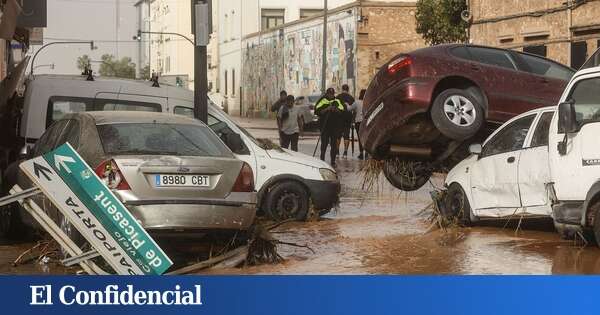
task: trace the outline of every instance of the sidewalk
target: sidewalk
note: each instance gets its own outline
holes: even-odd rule
[[[275,119],[262,118],[252,118],[235,116],[231,116],[237,124],[244,128],[249,129],[273,130],[277,130],[277,124]]]

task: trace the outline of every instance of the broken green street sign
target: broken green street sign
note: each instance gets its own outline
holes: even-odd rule
[[[67,143],[42,156],[54,170],[92,213],[117,242],[120,246],[145,274],[162,274],[172,265],[172,261],[154,241],[120,201],[107,187],[95,173],[71,146]]]

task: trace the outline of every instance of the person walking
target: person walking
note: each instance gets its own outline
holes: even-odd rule
[[[278,127],[281,132],[281,147],[287,149],[291,146],[291,151],[298,151],[298,143],[299,137],[302,132],[303,127],[301,123],[301,120],[298,109],[294,105],[294,96],[288,94],[285,104],[281,106],[278,112]]]
[[[359,99],[354,102],[350,108],[351,111],[354,117],[354,123],[357,134],[359,133],[361,124],[363,120],[363,102],[366,91],[365,89],[362,89],[359,94]],[[367,159],[367,155],[366,152],[363,156],[364,151],[359,136],[358,140],[359,152],[358,159],[360,160]]]
[[[278,127],[279,138],[280,146],[282,146],[283,142],[283,135],[280,128],[279,129],[280,123],[278,116],[279,111],[282,106],[286,103],[287,99],[287,93],[284,89],[280,92],[280,96],[279,98],[276,102],[271,105],[270,110],[272,112],[276,114],[277,123]]]
[[[331,164],[334,168],[336,164],[337,148],[338,148],[337,144],[343,121],[343,114],[345,109],[341,101],[335,98],[335,90],[332,88],[328,88],[325,94],[315,105],[315,114],[319,117],[320,129],[321,152],[320,156],[321,160],[325,160],[325,156],[328,146],[330,146],[330,154]]]
[[[352,127],[353,121],[353,117],[352,113],[349,109],[355,102],[354,98],[349,92],[349,86],[346,84],[342,84],[342,92],[337,97],[342,103],[346,109],[343,113],[341,131],[341,137],[337,142],[338,149],[341,144],[341,138],[343,138],[344,142],[344,148],[343,157],[347,158],[348,149],[350,142],[350,134]]]

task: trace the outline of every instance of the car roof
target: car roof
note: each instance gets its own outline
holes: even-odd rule
[[[161,123],[184,124],[193,124],[204,125],[201,121],[184,116],[167,113],[140,111],[90,111],[86,112],[74,113],[63,116],[63,119],[71,119],[79,117],[86,117],[95,121],[96,125],[126,123]]]

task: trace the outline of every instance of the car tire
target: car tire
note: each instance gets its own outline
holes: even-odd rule
[[[447,191],[444,206],[446,212],[448,212],[444,214],[448,217],[455,217],[459,220],[462,225],[467,226],[471,226],[471,210],[469,201],[467,196],[461,185],[456,183],[452,183],[449,187]]]
[[[598,201],[593,205],[591,206],[591,210],[593,209],[594,213],[593,232],[596,243],[600,248],[600,216],[599,218],[600,212],[600,201]]]
[[[383,169],[384,177],[396,188],[403,191],[413,191],[417,190],[426,184],[431,176],[432,172],[428,163],[415,161],[403,161],[399,162],[393,158],[385,161]],[[401,162],[401,166],[397,164]]]
[[[475,135],[483,125],[484,121],[484,117],[483,106],[473,94],[465,90],[459,89],[447,89],[439,94],[434,101],[431,110],[431,117],[434,124],[439,131],[448,138],[455,140],[464,140]]]
[[[276,183],[268,192],[265,204],[266,208],[265,210],[267,215],[273,220],[279,222],[284,220],[293,219],[300,221],[305,219],[307,215],[309,206],[309,195],[305,188],[299,183],[291,181],[282,181],[284,182]]]

